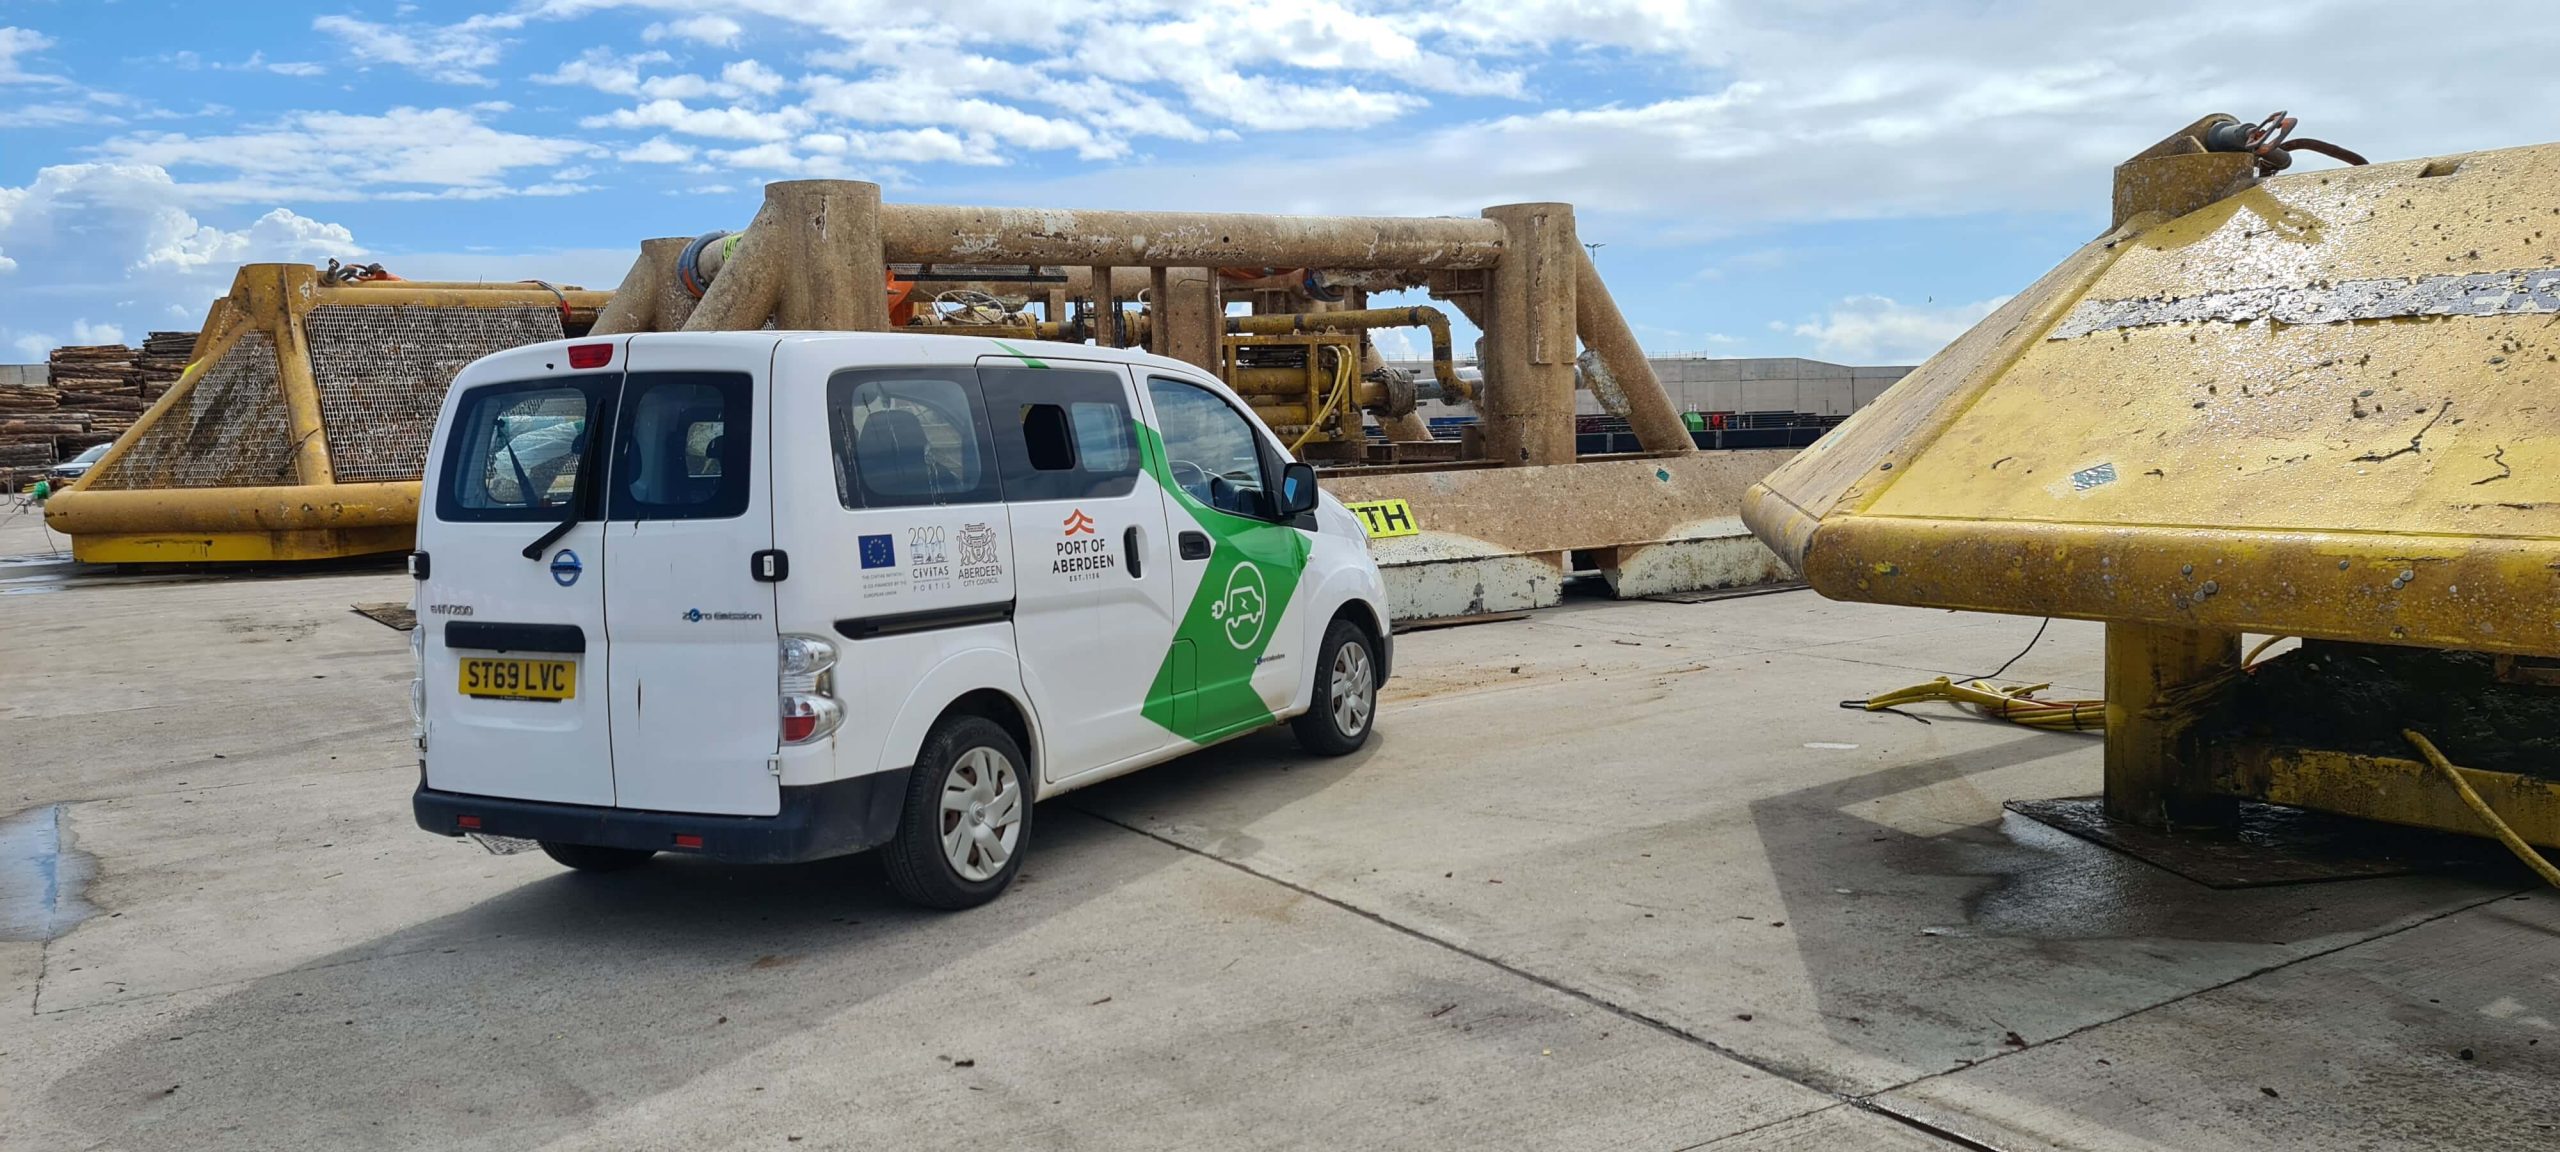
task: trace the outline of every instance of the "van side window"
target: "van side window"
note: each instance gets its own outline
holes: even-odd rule
[[[1001,498],[995,470],[987,466],[990,453],[974,373],[964,366],[842,370],[829,378],[827,401],[840,504],[851,510],[995,502]]]
[[[437,517],[448,522],[556,520],[565,514],[578,493],[581,466],[588,453],[590,427],[597,418],[598,402],[615,382],[611,377],[591,377],[570,384],[547,381],[487,385],[472,390],[461,400],[436,497]]]
[[[987,398],[1007,499],[1019,501],[1094,499],[1121,496],[1133,491],[1139,463],[1126,387],[1118,373],[1092,370],[983,367],[978,374]]]
[[[1163,377],[1149,377],[1148,387],[1165,448],[1171,480],[1201,504],[1233,514],[1262,518],[1269,516],[1262,446],[1246,417],[1217,395],[1191,382]]]
[[[746,374],[703,372],[637,372],[626,375],[617,426],[608,519],[623,520],[730,518],[744,513],[748,500],[752,441],[750,423],[751,380]]]

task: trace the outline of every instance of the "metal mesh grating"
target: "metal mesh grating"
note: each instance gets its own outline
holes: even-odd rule
[[[274,345],[268,333],[254,332],[244,336],[198,380],[189,392],[132,444],[114,466],[89,483],[96,489],[244,487],[288,483],[293,479],[292,452]]]
[[[338,305],[313,308],[305,323],[333,472],[340,483],[419,479],[435,418],[455,374],[473,360],[490,353],[563,336],[558,309],[528,304],[497,307],[454,307]]]

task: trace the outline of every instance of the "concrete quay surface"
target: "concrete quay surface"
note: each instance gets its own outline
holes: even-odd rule
[[[2216,891],[2005,811],[2002,800],[2094,794],[2099,742],[1918,709],[1932,724],[1836,704],[1947,672],[1986,672],[2023,646],[2037,621],[1829,603],[1805,591],[1702,604],[1573,602],[1525,620],[1405,635],[1372,747],[1340,761],[1306,759],[1282,733],[1259,735],[1044,805],[1023,882],[991,907],[951,916],[901,907],[867,857],[761,870],[666,858],[638,872],[590,877],[413,828],[405,638],[348,606],[406,599],[409,582],[391,570],[264,578],[98,575],[49,558],[32,516],[0,521],[0,1149],[633,1148],[2479,1149],[2560,1147],[2560,905],[2519,868]],[[2099,628],[2060,620],[2011,674],[2097,695]]]

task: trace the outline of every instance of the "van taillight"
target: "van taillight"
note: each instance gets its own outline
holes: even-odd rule
[[[802,634],[784,634],[778,638],[780,740],[785,745],[806,744],[829,735],[840,725],[844,714],[833,693],[832,670],[838,657],[834,643],[822,637]]]
[[[568,363],[572,369],[591,369],[603,367],[610,363],[614,350],[611,344],[572,345],[568,350]]]

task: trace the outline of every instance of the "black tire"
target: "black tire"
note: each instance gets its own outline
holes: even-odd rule
[[[1310,709],[1290,722],[1294,733],[1304,749],[1321,756],[1343,756],[1362,748],[1375,728],[1378,661],[1368,634],[1349,620],[1337,619],[1328,627],[1314,663],[1314,681]],[[1333,691],[1339,673],[1360,702],[1356,708],[1342,708]]]
[[[645,864],[657,854],[651,850],[620,848],[542,841],[539,847],[558,864],[583,872],[612,872],[625,870]]]
[[[957,911],[987,903],[1003,893],[1019,871],[1030,840],[1036,786],[1030,763],[1015,740],[1001,725],[978,715],[946,716],[928,736],[911,776],[898,831],[883,851],[882,860],[892,888],[907,901],[928,908]],[[965,810],[947,810],[942,801],[947,790],[968,788],[983,779],[1000,798],[1002,774],[981,752],[999,758],[1010,771],[1015,794],[1009,810],[981,797]],[[983,869],[989,866],[987,843],[1001,844],[1005,829],[999,821],[1012,815],[1012,842],[999,865],[981,877],[964,874],[945,840],[964,824],[976,823],[985,836],[959,829],[960,851],[969,856],[968,867]]]

